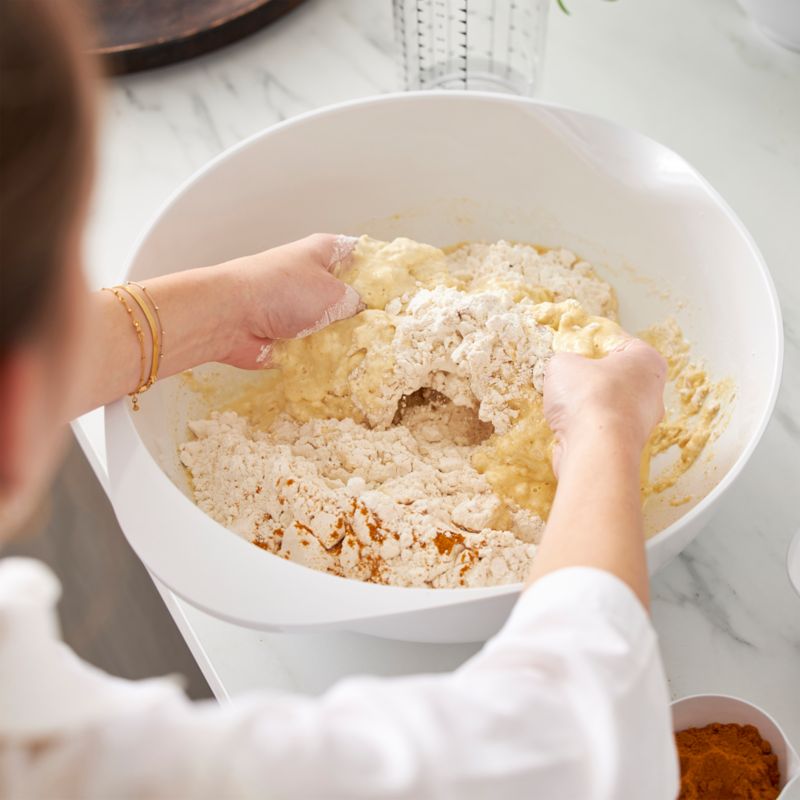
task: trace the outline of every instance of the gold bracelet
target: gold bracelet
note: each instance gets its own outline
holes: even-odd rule
[[[149,290],[143,285],[133,281],[127,281],[128,284],[135,286],[141,290],[153,308],[160,333],[159,368],[162,361],[163,361],[164,353],[165,334],[160,315],[160,308],[155,302]]]
[[[134,290],[131,284],[124,286],[120,285],[118,288],[123,290],[134,300],[141,310],[145,317],[150,329],[152,345],[152,355],[149,378],[143,386],[142,391],[149,389],[156,382],[159,363],[160,341],[159,329],[156,325],[155,319],[146,301],[139,294],[138,290]]]
[[[135,318],[133,310],[119,290],[115,287],[113,288],[103,287],[103,291],[107,291],[113,294],[123,306],[127,312],[131,320],[139,342],[140,348],[140,374],[137,386],[138,388],[129,394],[132,402],[132,407],[134,411],[139,411],[139,400],[138,396],[144,384],[146,354],[145,353],[144,335],[141,328],[139,321]]]

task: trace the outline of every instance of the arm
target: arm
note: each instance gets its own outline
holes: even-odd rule
[[[269,348],[274,340],[294,337],[299,333],[350,316],[359,310],[360,297],[331,274],[331,270],[349,255],[355,240],[320,234],[264,252],[213,266],[180,272],[141,282],[158,305],[165,336],[159,377],[165,377],[213,360],[255,370],[269,365]],[[89,313],[92,354],[87,360],[88,370],[79,386],[74,408],[76,415],[124,396],[137,388],[141,364],[141,348],[126,310],[113,294],[99,291],[91,296]],[[146,368],[149,374],[152,346],[147,321],[133,300],[125,296],[145,334]]]
[[[678,790],[677,766],[666,685],[654,632],[641,605],[619,580],[601,571],[574,567],[545,576],[525,592],[503,630],[474,658],[454,673],[386,679],[363,677],[348,678],[317,699],[274,692],[253,693],[222,706],[188,704],[173,686],[115,683],[113,696],[120,704],[102,722],[57,740],[45,750],[35,744],[27,761],[11,752],[8,763],[18,765],[16,795],[28,797],[82,797],[221,798],[272,797],[327,800],[422,800],[538,797],[595,800],[674,800]],[[50,660],[69,657],[63,649]]]
[[[637,339],[629,339],[617,350],[599,361],[571,354],[558,354],[551,362],[545,384],[545,413],[556,434],[554,465],[559,482],[554,504],[530,576],[530,583],[560,568],[571,566],[592,566],[617,576],[631,588],[646,608],[648,604],[648,578],[645,554],[640,491],[640,467],[643,449],[651,430],[663,414],[662,396],[667,365],[656,351]]]

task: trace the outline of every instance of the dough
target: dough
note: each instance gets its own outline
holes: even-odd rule
[[[621,340],[614,290],[588,264],[566,250],[546,250],[508,242],[464,244],[445,251],[407,239],[381,242],[362,236],[341,278],[359,292],[368,308],[360,314],[302,339],[278,343],[274,350],[274,365],[262,384],[209,418],[191,423],[192,439],[181,446],[181,457],[192,478],[196,502],[214,518],[273,553],[345,577],[404,586],[483,586],[524,580],[556,491],[551,459],[553,437],[542,415],[542,389],[547,360],[561,350],[601,358]],[[649,336],[670,358],[672,381],[693,386],[692,402],[658,428],[651,443],[655,453],[678,445],[681,455],[671,471],[651,484],[644,464],[643,492],[662,491],[693,463],[706,443],[716,415],[706,374],[688,359],[688,348],[674,322]]]

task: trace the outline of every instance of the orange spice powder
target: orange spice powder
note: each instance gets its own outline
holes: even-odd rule
[[[777,761],[769,742],[763,739],[755,726],[748,725],[712,723],[701,728],[690,728],[675,734],[681,772],[681,788],[679,800],[775,800],[779,794],[780,776]]]

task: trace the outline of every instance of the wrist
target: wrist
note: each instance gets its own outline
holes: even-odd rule
[[[570,429],[569,433],[561,438],[560,473],[572,463],[586,459],[602,467],[612,461],[615,469],[626,469],[638,473],[644,448],[646,442],[637,428],[613,415],[598,414],[585,417],[581,422]]]
[[[176,273],[154,281],[153,292],[166,310],[165,326],[167,343],[164,354],[172,373],[213,361],[225,362],[233,346],[243,305],[234,275],[227,263]]]
[[[248,327],[247,312],[250,302],[249,292],[240,270],[236,268],[235,262],[227,262],[200,269],[203,301],[197,313],[202,313],[206,309],[211,328],[208,338],[208,351],[203,361],[229,362],[239,343],[239,340]]]

